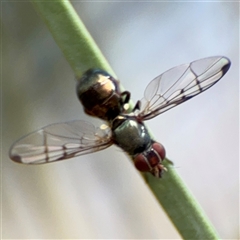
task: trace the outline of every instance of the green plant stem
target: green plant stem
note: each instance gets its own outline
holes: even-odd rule
[[[114,75],[114,72],[96,44],[69,1],[57,0],[59,1],[44,1],[32,0],[31,2],[33,3],[36,10],[41,16],[44,21],[48,27],[53,37],[60,48],[75,73],[76,77],[80,77],[84,71],[88,70],[91,67],[96,67],[104,69]]]
[[[147,181],[149,186],[159,202],[165,210],[167,214],[181,235],[185,239],[219,239],[215,230],[212,225],[209,221],[204,212],[195,199],[191,193],[170,163],[164,164],[168,167],[168,172],[164,174],[161,180],[156,179],[156,178],[149,174],[147,176]]]
[[[62,51],[77,77],[80,77],[83,72],[89,68],[94,67],[100,67],[114,74],[111,68],[99,49],[70,3],[67,1],[60,0],[56,2],[36,1],[31,0],[34,6],[45,22],[53,36],[56,42]],[[163,179],[158,179],[148,174],[145,175],[146,182],[157,199],[162,206],[182,237],[185,239],[219,239],[215,230],[190,192],[169,162],[167,161],[166,165],[168,168],[168,172],[164,174]],[[159,223],[159,228],[161,228],[161,223]]]

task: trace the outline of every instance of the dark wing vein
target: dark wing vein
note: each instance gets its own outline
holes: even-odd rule
[[[230,66],[230,60],[225,57],[211,57],[195,61],[189,64],[184,64],[171,69],[165,72],[150,82],[145,91],[144,97],[141,101],[141,107],[139,117],[145,120],[150,119],[182,103],[201,93],[212,86],[221,79],[228,70]]]
[[[17,162],[31,164],[38,164],[45,163],[67,159],[86,154],[98,151],[108,147],[112,144],[111,136],[111,132],[109,128],[102,129],[101,126],[96,128],[91,124],[81,120],[79,121],[72,121],[70,122],[53,124],[45,127],[22,138],[13,144],[10,150],[9,155],[12,160]]]

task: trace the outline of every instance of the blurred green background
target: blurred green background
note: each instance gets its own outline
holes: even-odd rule
[[[2,8],[2,114],[2,235],[3,239],[89,238],[176,239],[180,237],[165,214],[160,208],[132,164],[120,149],[112,147],[104,151],[66,161],[39,166],[27,166],[14,163],[8,157],[8,150],[12,143],[23,135],[49,124],[77,119],[83,119],[96,123],[101,122],[85,115],[75,93],[75,76],[48,30],[29,2],[2,2]],[[168,69],[177,65],[213,55],[224,55],[231,59],[232,65],[225,77],[211,89],[190,101],[152,120],[147,122],[157,140],[165,146],[168,156],[175,164],[174,166],[191,190],[216,228],[222,239],[237,239],[239,230],[239,175],[238,136],[239,90],[239,3],[225,2],[166,3],[162,2],[73,2],[74,7],[113,68],[125,89],[131,91],[134,102],[142,98],[144,90],[150,80]]]

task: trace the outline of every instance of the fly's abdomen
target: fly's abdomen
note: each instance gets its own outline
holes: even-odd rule
[[[77,87],[77,93],[78,97],[82,104],[86,113],[92,116],[102,118],[100,119],[109,120],[114,118],[121,113],[122,109],[121,100],[121,94],[119,88],[119,84],[117,80],[116,80],[106,72],[102,70],[96,69],[90,69],[84,74],[78,82]]]

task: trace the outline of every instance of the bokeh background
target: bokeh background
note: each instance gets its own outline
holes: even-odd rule
[[[120,149],[112,147],[104,151],[66,161],[39,166],[30,166],[13,163],[8,157],[8,149],[15,140],[30,132],[52,123],[80,119],[95,122],[97,121],[85,115],[75,93],[75,78],[73,72],[44,24],[29,2],[2,2],[2,92],[3,96],[2,135],[2,239],[50,239],[79,238],[177,239],[181,238],[164,212],[159,206],[133,165]],[[217,230],[222,239],[239,239],[239,158],[238,154],[239,136],[239,2],[82,2],[74,1],[73,5],[91,34],[110,63],[125,89],[130,90],[134,101],[142,98],[144,90],[150,80],[168,69],[177,65],[213,55],[224,55],[231,59],[232,65],[225,77],[214,87],[188,102],[147,122],[157,140],[163,143],[167,151],[167,155],[175,164],[174,166],[194,195]]]

